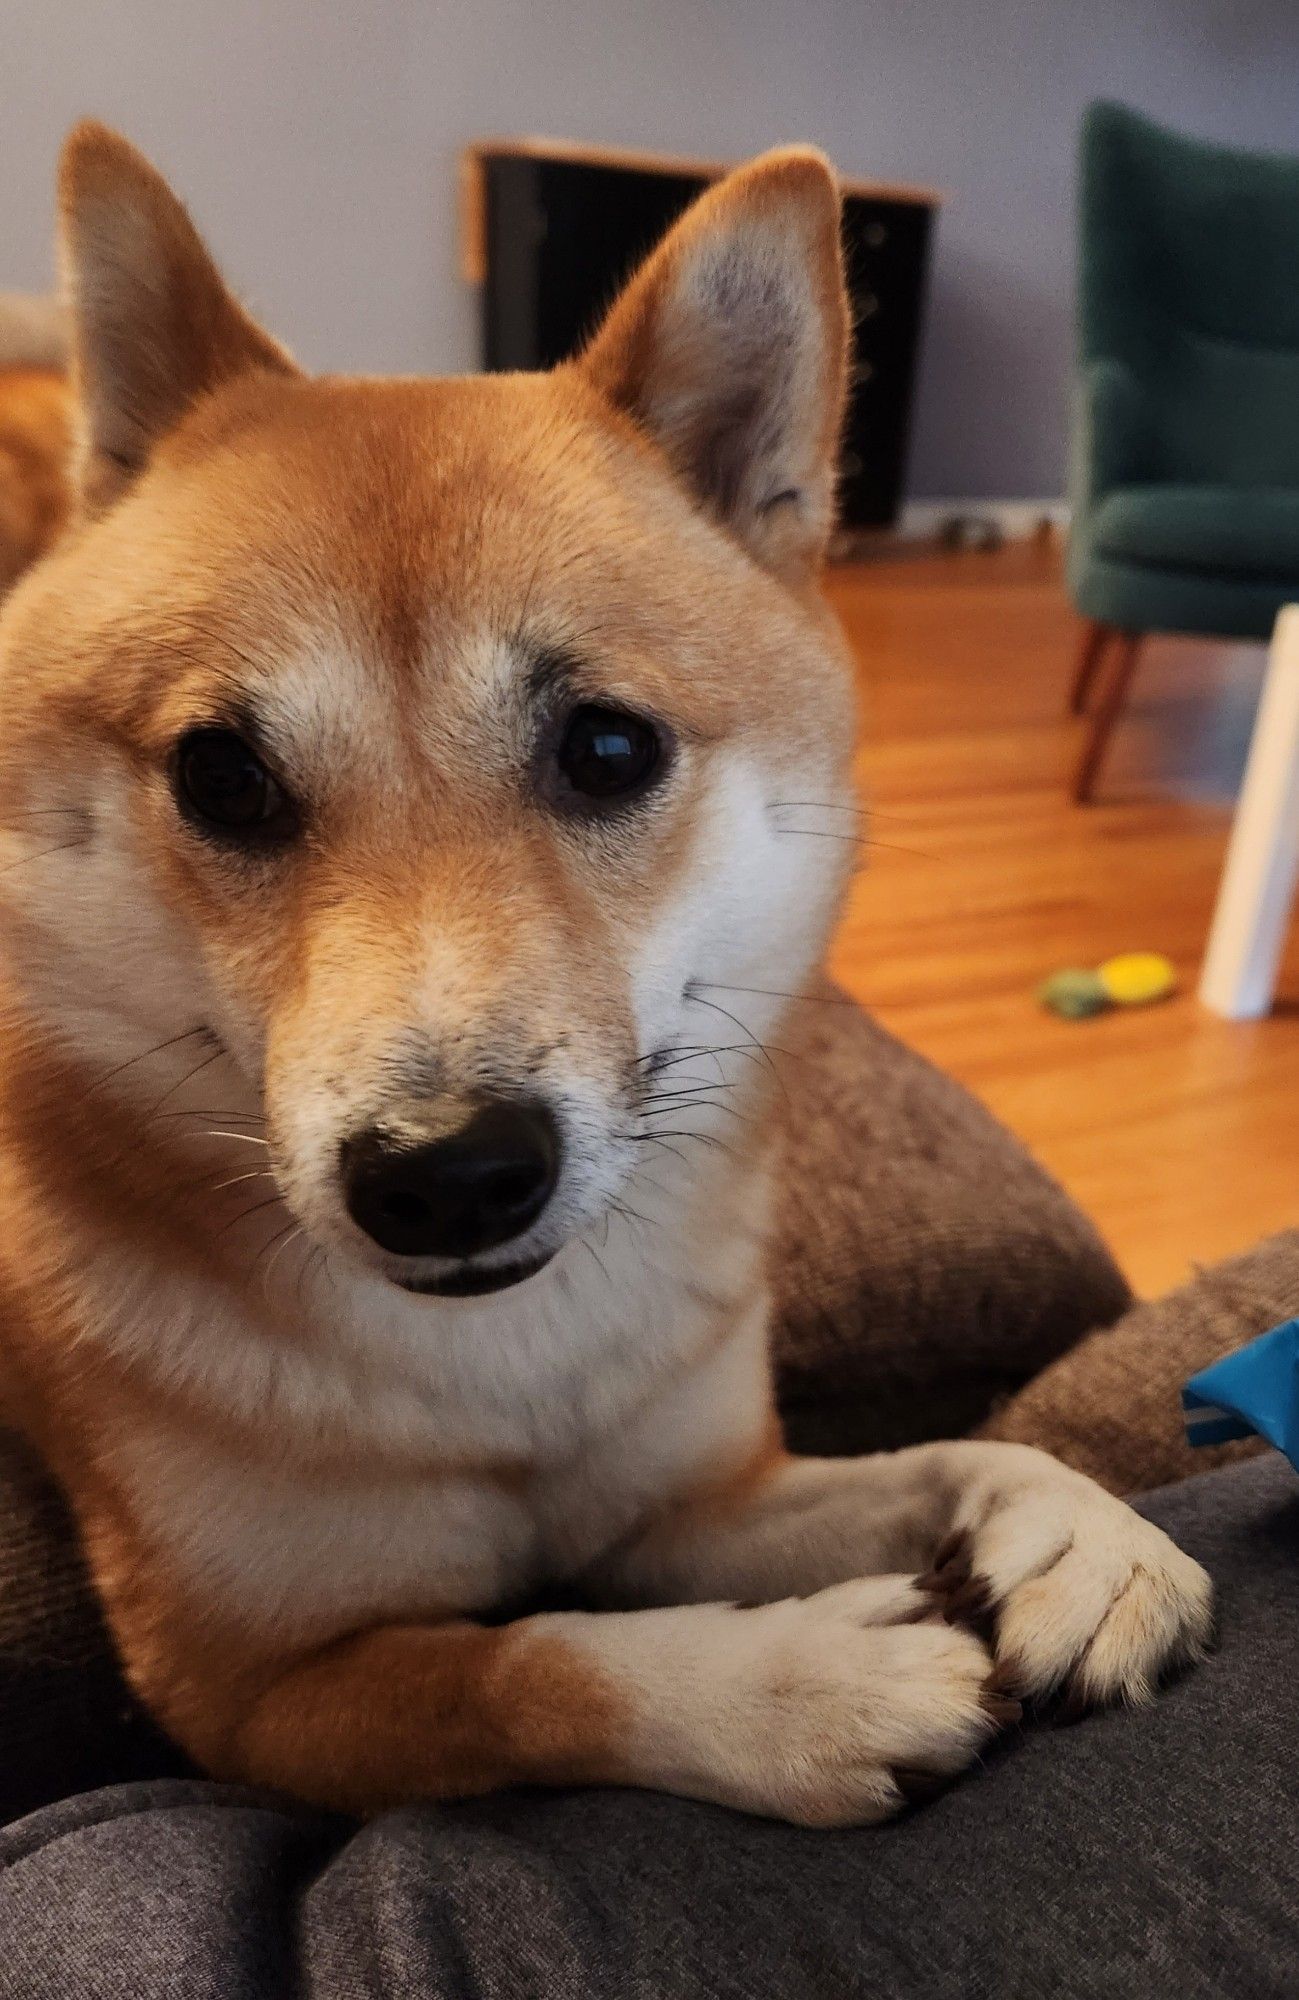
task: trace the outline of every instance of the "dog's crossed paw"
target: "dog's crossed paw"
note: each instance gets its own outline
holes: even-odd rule
[[[1025,1488],[996,1500],[939,1546],[930,1573],[918,1579],[918,1588],[940,1604],[949,1623],[969,1625],[990,1646],[997,1664],[993,1686],[1026,1698],[1059,1693],[1069,1714],[1114,1702],[1138,1703],[1149,1699],[1162,1678],[1204,1657],[1212,1634],[1212,1585],[1206,1572],[1159,1529],[1103,1490],[1081,1481],[1044,1492]]]
[[[984,1645],[968,1631],[944,1623],[911,1578],[873,1578],[836,1585],[810,1596],[742,1611],[719,1607],[720,1616],[737,1621],[726,1628],[727,1729],[709,1750],[723,1749],[725,1779],[708,1785],[706,1794],[746,1809],[811,1826],[828,1827],[878,1822],[943,1788],[972,1764],[993,1735],[1020,1717],[1020,1703],[989,1686],[993,1663]]]

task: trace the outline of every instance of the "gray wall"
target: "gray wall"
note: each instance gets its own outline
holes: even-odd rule
[[[1299,0],[461,0],[4,0],[0,3],[0,287],[41,286],[50,278],[50,180],[60,131],[87,110],[119,124],[169,170],[243,293],[308,364],[376,370],[459,370],[475,360],[474,308],[457,275],[454,158],[461,141],[487,133],[535,132],[726,157],[796,137],[822,143],[846,172],[926,181],[945,190],[910,484],[916,496],[1053,496],[1063,491],[1068,367],[1072,150],[1079,109],[1092,94],[1116,94],[1202,134],[1299,150]]]

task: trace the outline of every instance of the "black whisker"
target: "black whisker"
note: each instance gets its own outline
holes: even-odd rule
[[[665,1133],[642,1133],[624,1135],[633,1143],[661,1143],[663,1139],[690,1141],[719,1149],[733,1158],[738,1157],[734,1149],[715,1135],[694,1131],[672,1130]]]
[[[689,1080],[672,1084],[670,1088],[661,1090],[647,1089],[643,1096],[643,1102],[649,1104],[665,1102],[677,1096],[694,1097],[735,1089],[735,1082],[722,1077],[714,1080],[705,1079]]]
[[[86,843],[84,839],[77,839],[44,849],[33,855],[27,856],[0,869],[0,875],[6,875],[19,869],[33,864],[43,858],[47,858],[71,850],[84,847]]]
[[[729,1019],[748,1039],[754,1049],[760,1051],[772,1074],[784,1086],[769,1050],[740,1018],[718,1003],[702,999],[697,990],[698,985],[705,982],[691,981],[685,990],[685,998],[694,1004],[709,1008]]]
[[[229,1220],[216,1233],[216,1238],[223,1236],[231,1229],[271,1206],[283,1205],[281,1196],[278,1192],[267,1199],[251,1205]]]
[[[836,841],[844,845],[849,845],[861,850],[880,845],[865,835],[849,834],[826,830],[781,826],[774,829],[778,835],[810,837]]]
[[[741,1111],[737,1107],[721,1102],[715,1098],[706,1098],[679,1096],[675,1101],[666,1103],[658,1107],[649,1107],[641,1113],[646,1118],[658,1115],[668,1115],[686,1113],[692,1108],[699,1108],[709,1111],[716,1111],[729,1116],[744,1125],[754,1125],[755,1121],[752,1116]]]
[[[163,1041],[108,1069],[93,1080],[88,1087],[92,1091],[98,1089],[137,1064],[159,1054],[180,1043],[199,1035],[207,1036],[211,1033],[204,1024],[172,1036]]]
[[[661,1226],[654,1219],[647,1217],[620,1200],[612,1200],[609,1205],[611,1211],[629,1220],[633,1219],[648,1227],[656,1227]]]
[[[186,614],[187,621],[199,638],[222,647],[245,667],[256,673],[262,672],[265,664],[243,650],[227,635],[206,624],[191,613]],[[207,664],[201,656],[195,656],[199,664]]]
[[[247,1112],[240,1112],[229,1109],[216,1109],[209,1108],[192,1110],[184,1109],[175,1109],[156,1114],[159,1122],[172,1119],[221,1118],[237,1124],[253,1124],[264,1127],[266,1121],[263,1115]]]
[[[680,1047],[679,1052],[655,1063],[650,1075],[656,1076],[684,1062],[697,1058],[710,1058],[715,1060],[724,1054],[735,1053],[753,1060],[754,1052],[751,1047],[745,1044],[713,1045],[699,1044]]]
[[[619,1136],[632,1142],[653,1144],[668,1152],[685,1168],[688,1164],[686,1158],[679,1148],[665,1140],[662,1135],[655,1133],[625,1133]]]
[[[635,1060],[635,1066],[648,1068],[652,1075],[676,1062],[686,1060],[694,1055],[712,1053],[714,1044],[687,1044],[671,1043],[637,1056]]]
[[[778,836],[809,837],[835,841],[855,847],[860,853],[869,850],[897,853],[931,862],[940,862],[944,857],[929,851],[878,840],[867,834],[843,834],[828,830],[779,826],[773,829]]]
[[[776,800],[769,802],[769,810],[800,809],[849,812],[861,816],[870,816],[872,810],[861,802],[830,801],[810,799]]]
[[[922,816],[914,812],[898,812],[880,808],[872,802],[863,801],[854,803],[811,799],[796,800],[778,800],[769,802],[771,809],[786,808],[850,812],[871,820],[884,819],[915,823]]]
[[[807,1001],[813,1004],[844,1007],[860,1012],[860,1005],[855,999],[845,995],[821,994],[809,991],[799,992],[777,989],[771,989],[702,980],[693,980],[691,986],[791,1001]],[[788,1054],[790,1051],[777,1049],[777,1053]]]
[[[612,1280],[610,1274],[600,1255],[596,1251],[593,1245],[583,1236],[577,1239],[580,1245],[585,1249],[595,1262],[606,1283],[612,1285]],[[606,1211],[605,1222],[605,1242],[607,1245],[608,1223],[608,1215]]]
[[[228,1053],[223,1047],[218,1047],[177,1081],[170,1086],[156,1102],[151,1111],[146,1114],[142,1122],[146,1127],[158,1116],[162,1105],[201,1073]]]
[[[81,817],[86,815],[87,809],[80,805],[67,805],[63,806],[51,806],[43,808],[16,807],[0,813],[0,825],[7,825],[9,820],[22,817],[41,817],[51,815],[68,815]]]

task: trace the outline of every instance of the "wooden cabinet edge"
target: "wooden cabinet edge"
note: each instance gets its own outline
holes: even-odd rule
[[[711,180],[728,171],[732,163],[542,138],[525,137],[514,139],[484,139],[463,147],[459,157],[459,187],[461,271],[467,284],[481,286],[486,276],[485,170],[488,160],[504,157],[521,157],[642,172],[697,175]],[[840,182],[845,195],[935,209],[943,204],[941,192],[912,185],[845,178]]]

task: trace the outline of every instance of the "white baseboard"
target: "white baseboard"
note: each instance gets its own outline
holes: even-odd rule
[[[893,533],[903,540],[932,539],[954,522],[986,523],[1006,539],[1026,539],[1045,524],[1062,531],[1068,527],[1070,507],[1065,499],[954,498],[905,502]]]

